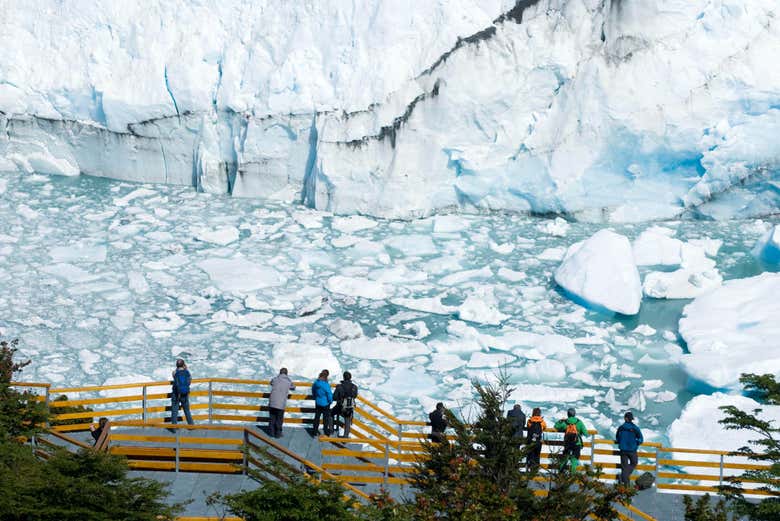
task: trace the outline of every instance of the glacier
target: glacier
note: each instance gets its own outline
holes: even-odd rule
[[[95,0],[64,3],[51,0],[4,3],[0,35],[0,169],[36,174],[105,176],[121,180],[193,186],[204,192],[296,202],[338,214],[362,214],[393,218],[418,217],[453,208],[473,212],[489,209],[562,214],[581,220],[624,222],[683,217],[754,217],[777,212],[780,115],[780,69],[772,66],[780,41],[775,0],[450,0],[443,2],[318,0],[313,2],[154,0],[137,4]]]

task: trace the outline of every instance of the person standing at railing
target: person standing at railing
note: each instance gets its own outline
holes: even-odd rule
[[[96,445],[99,440],[109,420],[105,417],[101,417],[99,420],[97,429],[94,425],[90,425],[90,434],[94,439]]]
[[[318,378],[312,385],[312,395],[315,402],[315,412],[313,430],[314,436],[319,435],[320,418],[322,417],[323,423],[323,428],[326,436],[332,435],[332,423],[330,407],[333,401],[333,395],[328,381],[329,371],[326,369],[321,371]]]
[[[526,416],[520,404],[515,404],[514,407],[507,412],[507,419],[509,419],[512,424],[514,431],[514,436],[518,443],[518,445],[523,443],[523,436],[526,420]]]
[[[284,418],[284,414],[288,397],[290,391],[295,389],[295,386],[289,377],[287,368],[281,368],[279,374],[270,381],[271,389],[269,400],[269,413],[270,417],[269,424],[269,433],[272,437],[281,438]]]
[[[333,398],[336,404],[331,413],[335,418],[341,417],[343,421],[343,433],[342,437],[347,438],[349,435],[353,417],[355,404],[355,400],[358,394],[358,387],[351,380],[352,376],[350,371],[343,372],[343,379],[341,383],[336,386]],[[338,421],[335,429],[338,436]]]
[[[619,448],[621,472],[619,479],[620,483],[626,486],[630,486],[630,477],[638,463],[638,448],[644,441],[641,431],[633,422],[635,418],[630,411],[625,413],[624,417],[625,423],[618,428],[615,435],[615,440]]]
[[[567,409],[567,418],[558,420],[553,427],[558,431],[564,433],[562,454],[564,458],[563,467],[569,464],[571,471],[574,472],[579,465],[584,436],[587,436],[588,432],[584,424],[580,419],[576,417],[576,412],[574,408]]]
[[[194,423],[190,412],[189,395],[191,379],[191,375],[187,368],[185,361],[182,359],[177,359],[176,364],[176,368],[172,375],[172,389],[171,424],[178,424],[178,413],[180,405],[183,410],[188,424],[191,425]]]
[[[526,442],[529,446],[528,452],[526,458],[526,468],[529,472],[538,469],[540,465],[541,454],[543,438],[543,434],[547,427],[545,422],[541,415],[541,409],[537,407],[532,410],[532,416],[528,419],[527,428],[527,435]]]
[[[442,443],[446,441],[446,436],[445,432],[448,425],[445,406],[442,402],[438,402],[434,411],[429,413],[429,417],[431,428],[431,432],[430,437],[433,442]]]

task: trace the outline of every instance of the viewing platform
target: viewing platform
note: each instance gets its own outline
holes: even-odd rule
[[[427,422],[400,419],[368,400],[358,395],[350,438],[315,436],[311,429],[314,407],[308,391],[312,382],[296,382],[296,390],[291,393],[286,410],[284,437],[274,438],[267,436],[269,381],[209,378],[192,380],[190,400],[194,425],[170,425],[170,385],[169,381],[82,387],[58,388],[42,383],[13,383],[16,387],[36,390],[53,414],[47,433],[33,441],[39,445],[64,447],[70,450],[91,448],[125,456],[133,473],[171,483],[172,501],[193,500],[182,519],[204,519],[219,514],[205,504],[205,497],[212,492],[231,493],[256,487],[255,475],[275,479],[275,471],[259,453],[296,472],[302,472],[316,479],[342,482],[348,492],[363,501],[382,488],[398,499],[414,494],[409,482],[414,462],[423,457],[423,441],[427,439]],[[726,451],[691,448],[674,448],[651,442],[641,445],[638,465],[632,479],[647,471],[657,478],[654,488],[637,493],[632,505],[622,509],[621,519],[674,521],[683,518],[682,494],[718,493],[718,487],[726,478],[750,469],[768,468]],[[614,482],[619,471],[619,457],[614,441],[598,437],[596,431],[591,431],[584,443],[581,463],[602,466],[605,481]],[[542,451],[542,469],[550,468],[552,454],[560,450],[562,434],[548,429]],[[109,418],[110,426],[95,443],[88,428],[100,417]],[[749,481],[743,484],[746,494],[760,497],[765,494]],[[537,494],[545,494],[543,479],[539,478]]]

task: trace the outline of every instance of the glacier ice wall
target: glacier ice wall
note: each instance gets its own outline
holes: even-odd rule
[[[334,212],[409,217],[449,208],[557,212],[583,219],[626,221],[679,216],[754,216],[776,212],[780,203],[780,141],[780,69],[773,66],[780,43],[776,0],[452,0],[433,2],[320,0],[305,2],[231,0],[191,2],[176,0],[133,3],[93,0],[66,3],[38,0],[4,3],[0,34],[0,168],[66,175],[91,174],[123,179],[193,185],[202,191],[293,200]]]

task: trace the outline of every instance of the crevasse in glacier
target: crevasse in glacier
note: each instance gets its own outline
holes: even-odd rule
[[[34,11],[21,2],[7,6],[0,39],[0,169],[71,175],[82,173],[123,179],[193,185],[204,191],[295,200],[338,213],[363,213],[392,217],[418,216],[449,207],[472,209],[491,208],[566,213],[581,219],[628,221],[684,215],[721,217],[762,215],[776,211],[779,145],[773,137],[780,131],[780,68],[770,67],[780,40],[774,0],[657,0],[638,2],[611,0],[451,0],[447,2],[318,1],[311,3],[235,0],[194,5],[181,0],[130,5],[94,0],[77,4],[38,0]]]

